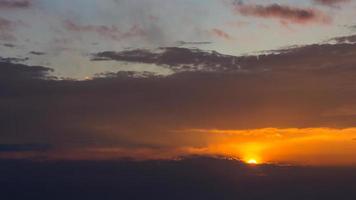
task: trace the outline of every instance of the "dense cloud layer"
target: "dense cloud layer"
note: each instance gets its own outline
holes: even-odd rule
[[[149,75],[137,76],[131,73],[121,73],[88,81],[50,80],[46,76],[50,69],[41,67],[31,67],[2,62],[0,68],[1,94],[0,115],[1,141],[5,144],[46,144],[55,146],[61,152],[71,149],[88,148],[87,155],[94,155],[90,149],[100,149],[110,155],[117,153],[147,157],[154,155],[165,157],[183,152],[207,147],[216,138],[205,134],[188,133],[181,130],[201,129],[208,130],[214,129],[227,130],[256,129],[270,127],[285,128],[322,127],[345,128],[355,126],[356,107],[353,101],[356,97],[354,59],[356,48],[355,44],[339,43],[334,45],[328,44],[313,45],[284,50],[268,55],[237,57],[223,55],[213,52],[175,48],[164,49],[160,51],[145,51],[105,52],[97,54],[97,59],[110,59],[132,63],[148,63],[162,65],[173,69],[178,73],[162,77]],[[183,68],[186,64],[194,68]]]

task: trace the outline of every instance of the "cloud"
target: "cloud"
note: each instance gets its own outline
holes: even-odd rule
[[[331,18],[325,14],[321,11],[314,9],[307,9],[282,5],[278,4],[264,5],[258,5],[250,4],[238,3],[234,5],[234,11],[239,14],[246,16],[249,16],[263,18],[272,18],[291,23],[300,24],[316,23],[321,24],[327,24],[331,22]]]
[[[140,63],[155,64],[168,67],[176,71],[195,71],[199,70],[208,71],[212,70],[215,71],[234,70],[238,70],[239,66],[234,62],[238,57],[233,56],[225,55],[215,52],[208,52],[196,49],[183,48],[173,47],[167,48],[160,48],[155,51],[152,51],[143,49],[131,50],[119,52],[115,52],[109,51],[105,52],[101,52],[94,54],[92,60],[95,61],[108,60],[112,60],[135,63]]]
[[[351,0],[314,0],[314,2],[315,2],[322,5],[331,6],[335,6],[339,4],[351,2]]]
[[[5,46],[3,47],[13,48],[17,47],[17,45],[10,43],[5,43],[1,45]]]
[[[10,82],[22,80],[35,80],[44,79],[48,77],[49,73],[54,70],[49,68],[38,66],[27,66],[27,65],[11,63],[12,59],[18,60],[18,58],[5,58],[0,59],[0,70],[1,72],[0,77],[0,81],[3,82]]]
[[[211,30],[211,32],[213,36],[227,40],[232,40],[232,38],[229,34],[222,30],[217,28],[215,28]]]
[[[0,62],[4,62],[7,63],[5,62],[12,63],[23,62],[29,60],[29,58],[25,57],[27,58],[24,58],[10,57],[4,58],[0,57]]]
[[[30,0],[0,0],[0,9],[23,9],[28,8],[32,5],[32,1]]]
[[[99,25],[81,25],[70,20],[66,20],[63,22],[66,29],[73,32],[89,32],[95,33],[101,36],[115,40],[120,40],[135,37],[141,37],[145,35],[145,31],[137,25],[133,25],[128,31],[121,31],[117,26],[111,25],[113,26]]]
[[[118,52],[107,51],[95,54],[94,59],[125,62],[129,68],[139,66],[145,71],[144,63],[165,66],[176,72],[167,76],[138,76],[132,73],[122,73],[83,81],[69,80],[53,80],[48,78],[49,68],[21,65],[0,61],[0,140],[6,144],[47,144],[67,150],[50,154],[60,158],[68,157],[95,155],[101,157],[108,155],[112,158],[119,155],[143,156],[148,158],[159,155],[165,158],[179,155],[224,152],[220,147],[228,148],[230,154],[240,140],[230,140],[231,134],[183,133],[178,130],[196,129],[207,130],[259,130],[268,127],[276,127],[275,131],[270,132],[271,138],[283,133],[284,129],[297,128],[296,135],[304,133],[306,128],[328,127],[338,130],[356,126],[353,113],[356,95],[355,78],[355,44],[343,43],[339,44],[317,44],[276,51],[266,55],[232,56],[196,49],[174,48],[164,48],[152,50],[134,50]],[[332,143],[336,147],[349,146],[348,141],[355,143],[350,139]],[[312,141],[306,149],[321,156],[321,152],[315,151]],[[343,157],[338,163],[355,160]],[[229,146],[220,146],[214,144],[226,144],[232,141]],[[299,157],[293,161],[301,162],[303,158]],[[342,108],[341,112],[327,115],[324,113],[334,113]],[[315,140],[325,146],[324,140]]]
[[[0,17],[0,40],[9,40],[7,41],[15,40],[15,36],[12,33],[13,30],[15,25],[12,21]]]
[[[356,35],[352,35],[350,36],[346,36],[333,38],[327,41],[329,42],[344,43],[356,43]]]
[[[15,21],[9,20],[5,18],[0,17],[0,40],[11,41],[12,41],[16,40],[16,36],[15,36],[14,32],[19,26],[23,26],[25,24],[20,20]]]
[[[197,45],[207,45],[212,44],[212,42],[204,41],[199,42],[201,41],[193,41],[195,42],[189,41],[178,41],[176,42],[177,46],[182,46]]]
[[[46,55],[46,53],[44,52],[34,51],[30,51],[29,54],[36,55],[37,56]]]
[[[11,21],[4,18],[0,18],[0,30],[10,29],[14,26],[14,22]]]

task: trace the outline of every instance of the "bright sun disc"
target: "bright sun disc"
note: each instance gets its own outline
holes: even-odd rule
[[[249,164],[255,165],[258,164],[257,160],[255,159],[250,159],[246,162]]]

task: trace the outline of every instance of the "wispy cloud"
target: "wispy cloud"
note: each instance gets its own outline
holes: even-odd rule
[[[14,34],[15,29],[19,26],[23,25],[25,24],[21,21],[15,21],[9,20],[5,18],[0,17],[0,40],[11,41],[16,40],[16,36]]]
[[[302,8],[289,6],[285,5],[275,4],[265,5],[249,4],[241,3],[234,3],[234,11],[239,14],[246,16],[249,16],[263,18],[269,18],[276,19],[287,22],[291,23],[302,24],[312,23],[327,24],[331,22],[331,18],[321,11],[311,8]]]
[[[32,1],[30,0],[0,0],[0,9],[23,9],[28,8],[32,5]]]
[[[120,40],[128,38],[144,36],[145,35],[145,31],[137,25],[132,25],[130,29],[125,31],[120,30],[117,26],[113,25],[109,26],[105,25],[82,25],[71,20],[66,20],[63,22],[66,29],[70,31],[77,32],[90,32],[95,33],[101,36],[115,40]]]
[[[220,29],[216,28],[215,28],[211,30],[211,32],[213,36],[227,40],[231,40],[233,39],[231,35],[226,32]]]
[[[314,2],[315,2],[322,5],[331,6],[335,6],[340,4],[345,3],[351,2],[351,0],[314,0]]]

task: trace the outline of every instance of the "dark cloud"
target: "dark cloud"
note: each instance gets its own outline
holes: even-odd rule
[[[25,57],[27,58],[18,58],[10,57],[4,58],[0,57],[0,62],[5,62],[5,63],[7,62],[12,63],[23,62],[29,60],[29,58]]]
[[[32,4],[32,0],[0,0],[0,9],[20,9],[29,8]]]
[[[277,4],[265,5],[245,4],[240,2],[234,4],[234,11],[239,14],[246,16],[258,17],[263,18],[272,18],[284,21],[285,22],[301,24],[313,23],[326,24],[331,22],[331,18],[321,11],[314,9],[300,8]]]
[[[17,47],[17,45],[9,43],[6,43],[2,45],[5,47],[13,48]]]
[[[31,52],[28,53],[30,54],[39,56],[43,55],[47,55],[46,54],[45,52],[34,51],[31,51]]]
[[[30,66],[19,64],[15,64],[8,62],[12,60],[10,57],[10,60],[5,58],[5,60],[0,61],[0,72],[1,70],[0,77],[0,82],[4,81],[8,81],[13,82],[11,81],[27,80],[31,79],[31,80],[35,79],[36,80],[43,79],[47,77],[48,77],[48,73],[52,71],[52,69],[38,66]]]
[[[238,64],[235,62],[238,57],[233,56],[225,55],[215,52],[210,52],[202,51],[198,49],[193,49],[173,47],[169,47],[167,48],[160,48],[154,51],[147,50],[143,49],[131,50],[119,52],[113,52],[111,51],[94,54],[92,59],[93,61],[108,60],[112,60],[128,62],[132,62],[154,64],[166,66],[177,71],[185,71],[194,70],[211,71],[238,70],[239,68]]]
[[[191,128],[228,130],[241,129],[252,129],[270,127],[290,128],[317,127],[328,127],[343,128],[356,126],[352,109],[356,96],[355,77],[355,62],[356,44],[319,44],[287,49],[267,55],[234,57],[211,52],[180,48],[165,48],[160,51],[136,50],[120,52],[104,52],[96,55],[96,59],[106,59],[136,63],[144,63],[157,64],[175,69],[177,73],[167,76],[140,75],[131,72],[114,74],[91,80],[82,81],[52,80],[46,77],[50,69],[42,67],[32,67],[0,62],[0,133],[0,138],[3,144],[35,143],[78,148],[109,147],[137,149],[137,146],[150,149],[155,148],[154,152],[169,152],[173,149],[187,147],[198,148],[206,146],[209,139],[198,134],[189,136],[172,130],[183,130]],[[193,70],[187,70],[181,67],[186,65],[193,66]],[[338,112],[342,107],[351,109],[347,112]]]
[[[351,2],[351,0],[315,0],[313,1],[319,4],[329,6],[333,6],[344,3]]]

